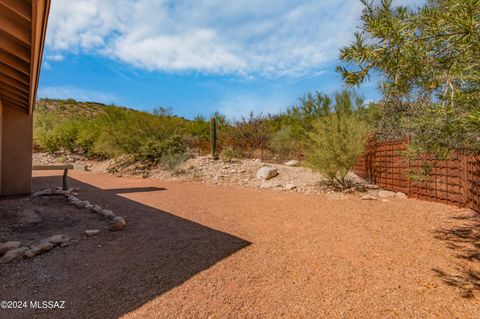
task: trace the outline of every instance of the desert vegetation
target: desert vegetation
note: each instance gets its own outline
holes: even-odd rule
[[[439,160],[444,159],[454,150],[459,149],[476,154],[480,153],[480,79],[480,62],[479,2],[475,0],[431,0],[424,6],[415,9],[393,5],[391,0],[384,0],[374,3],[364,1],[361,30],[355,34],[355,41],[340,51],[341,65],[336,69],[343,77],[346,87],[329,96],[320,92],[308,93],[295,104],[279,114],[253,114],[233,121],[218,113],[187,119],[176,116],[167,108],[157,108],[150,113],[109,105],[77,102],[73,100],[39,100],[35,119],[35,147],[49,152],[66,151],[94,158],[115,158],[126,154],[134,160],[173,169],[192,154],[209,154],[227,161],[237,158],[259,158],[270,161],[281,161],[296,159],[327,176],[332,181],[345,187],[345,177],[362,150],[368,134],[375,131],[378,139],[400,139],[409,136],[412,142],[403,156],[419,160],[426,154]],[[381,100],[366,104],[352,89],[368,80],[371,73],[380,77]],[[215,123],[214,134],[210,123]]]
[[[229,121],[220,113],[214,113],[210,119],[200,116],[190,120],[173,115],[161,108],[148,113],[116,106],[68,100],[39,100],[34,123],[35,127],[34,141],[37,148],[49,152],[63,151],[98,159],[114,158],[124,155],[130,156],[133,160],[174,169],[190,155],[195,154],[205,155],[211,153],[211,124],[215,122],[214,139],[215,151],[223,160],[230,161],[235,158],[259,158],[272,161],[281,161],[292,159],[304,160],[310,166],[343,185],[345,176],[355,159],[361,152],[365,137],[368,133],[370,125],[365,113],[369,112],[362,99],[350,91],[343,91],[331,97],[320,93],[308,94],[296,105],[279,114],[257,115],[253,113],[236,121]]]

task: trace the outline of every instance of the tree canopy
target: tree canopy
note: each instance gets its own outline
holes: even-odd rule
[[[381,77],[380,88],[383,95],[382,106],[382,116],[380,131],[390,137],[396,134],[398,138],[410,134],[413,138],[412,149],[415,153],[426,152],[444,156],[454,149],[463,149],[480,154],[480,0],[429,0],[424,6],[413,8],[393,5],[391,0],[384,0],[377,2],[362,0],[364,6],[361,31],[355,34],[354,42],[341,50],[340,57],[344,64],[336,69],[341,73],[346,84],[351,85],[361,85],[373,75]]]

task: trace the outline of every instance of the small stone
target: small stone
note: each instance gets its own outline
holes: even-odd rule
[[[287,190],[293,190],[297,188],[297,186],[293,183],[287,183],[285,187]]]
[[[83,201],[78,200],[78,201],[73,202],[73,204],[79,208],[84,208],[84,206]]]
[[[257,179],[269,180],[270,179],[277,176],[278,174],[278,170],[274,167],[267,166],[263,166],[257,171],[256,176]]]
[[[395,194],[397,193],[390,191],[384,190],[380,190],[377,192],[377,196],[380,198],[390,198],[395,197]]]
[[[217,181],[224,178],[226,176],[222,174],[218,174],[212,178],[216,181]]]
[[[396,198],[405,199],[409,197],[404,193],[400,192],[399,193],[398,191],[395,195]]]
[[[67,198],[67,200],[71,203],[73,203],[77,201],[80,201],[77,197],[72,195],[68,195]]]
[[[43,189],[45,190],[41,190],[33,193],[32,195],[33,197],[37,197],[41,196],[50,195],[52,194],[52,190],[50,189]]]
[[[11,250],[19,248],[21,246],[21,242],[17,241],[8,241],[10,242],[1,243],[0,246],[0,255],[2,255],[6,253]]]
[[[126,224],[125,220],[121,217],[120,217],[116,216],[118,217],[113,218],[110,224],[109,230],[112,231],[120,231],[124,229],[126,225]]]
[[[55,235],[51,236],[40,241],[42,242],[39,243],[51,243],[55,245],[57,245],[68,241],[69,239],[67,236],[63,235]]]
[[[94,205],[92,209],[92,211],[98,214],[102,214],[103,209],[102,208],[102,207],[98,205]]]
[[[24,257],[28,258],[32,258],[37,256],[52,249],[55,245],[53,243],[49,242],[43,242],[36,246],[35,246],[29,250],[25,251],[24,256]]]
[[[297,160],[290,160],[286,162],[285,161],[284,165],[289,166],[297,166],[299,165],[299,161]]]
[[[375,200],[379,199],[375,196],[371,194],[368,194],[363,196],[362,195],[361,200]]]
[[[100,231],[97,229],[94,229],[90,230],[85,230],[84,234],[88,237],[94,236],[98,234]]]
[[[90,205],[92,204],[90,202],[85,200],[86,201],[82,201],[78,200],[78,201],[73,202],[73,204],[80,208],[85,208]]]
[[[104,211],[103,209],[101,213],[104,217],[108,218],[111,218],[115,217],[115,213],[114,215],[113,211],[104,209]]]
[[[260,188],[264,189],[275,188],[282,187],[282,184],[278,182],[274,183],[264,182],[260,185]]]
[[[15,259],[23,255],[29,248],[27,247],[18,247],[20,248],[15,248],[17,249],[10,250],[6,253],[0,258],[0,264],[4,264],[10,262]]]

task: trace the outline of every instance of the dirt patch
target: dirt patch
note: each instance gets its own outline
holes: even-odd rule
[[[0,219],[2,222],[0,225],[0,242],[15,241],[21,241],[23,246],[30,246],[49,236],[61,234],[73,239],[73,242],[83,237],[83,232],[87,229],[105,229],[105,222],[96,215],[68,204],[64,196],[48,196],[44,197],[29,197],[4,199],[0,201]]]

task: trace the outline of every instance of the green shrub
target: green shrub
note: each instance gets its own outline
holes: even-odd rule
[[[300,154],[301,141],[296,138],[294,130],[291,126],[283,126],[277,131],[273,134],[269,144],[269,149],[279,160],[283,160],[295,158],[299,158]]]
[[[53,114],[48,114],[44,116],[35,116],[34,123],[35,123],[34,140],[35,145],[49,152],[55,152],[62,149],[71,151],[75,151],[76,146],[75,141],[81,122],[80,120],[64,119]]]
[[[188,156],[184,153],[166,153],[161,157],[160,162],[164,167],[169,169],[170,170],[175,171],[180,165],[184,163]]]
[[[336,182],[343,187],[347,187],[346,176],[352,168],[359,156],[363,153],[365,145],[370,129],[366,122],[360,119],[357,114],[353,112],[353,105],[345,103],[344,97],[339,99],[337,94],[337,103],[333,112],[313,122],[313,129],[308,135],[308,143],[305,149],[306,160],[310,167],[326,175],[332,182]]]
[[[167,164],[167,166],[170,166],[171,158],[176,160],[184,156],[186,149],[184,144],[182,140],[179,136],[173,136],[164,140],[160,140],[150,137],[145,140],[141,142],[141,145],[136,155],[139,159],[146,160],[153,163],[162,164]],[[180,155],[177,157],[174,155]]]

